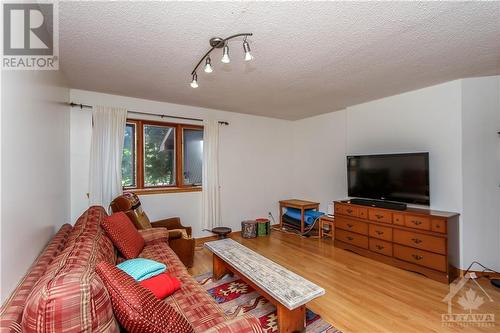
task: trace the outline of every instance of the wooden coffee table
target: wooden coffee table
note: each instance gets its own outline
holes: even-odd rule
[[[305,304],[315,298],[325,294],[325,290],[313,283],[279,265],[233,240],[229,238],[205,243],[206,247],[213,253],[213,279],[219,279],[226,274],[234,273],[277,307],[278,325],[280,332],[305,332]]]

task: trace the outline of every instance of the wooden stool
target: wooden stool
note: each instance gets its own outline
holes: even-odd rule
[[[326,215],[322,216],[321,215],[319,222],[320,222],[319,227],[319,239],[321,239],[325,236],[327,237],[331,237],[332,241],[334,240],[334,218]],[[326,226],[328,226],[328,230],[324,230]]]

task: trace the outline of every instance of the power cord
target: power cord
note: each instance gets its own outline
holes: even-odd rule
[[[479,266],[484,269],[480,272],[483,273],[491,273],[500,274],[500,273],[492,269],[487,267],[476,261],[473,261],[469,266],[466,271],[465,270],[464,276],[468,276],[466,275],[469,274],[469,277],[472,278],[477,278],[477,277],[474,273],[474,277],[469,272],[472,267],[474,264],[479,265]],[[500,288],[500,279],[490,279],[491,284],[496,287],[499,288]],[[490,277],[484,276],[488,278]]]
[[[500,273],[492,269],[487,267],[476,261],[473,261],[469,266],[465,272],[464,275],[466,275],[470,270],[474,264],[476,264],[482,267],[484,269],[480,272],[482,273],[489,272],[493,273],[500,274]]]

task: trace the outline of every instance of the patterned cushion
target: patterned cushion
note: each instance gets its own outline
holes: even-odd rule
[[[99,262],[104,261],[114,265],[116,260],[116,255],[112,243],[100,226],[101,219],[107,215],[103,208],[95,206],[88,209],[78,220],[69,235],[65,247],[61,252],[50,264],[27,298],[22,320],[22,332],[61,332],[65,333],[88,332],[119,332],[118,326],[112,312],[111,301],[105,287],[100,279],[95,273],[95,267]]]
[[[168,268],[167,273],[172,276],[178,277],[182,275],[189,275],[188,271],[184,265],[170,247],[165,243],[157,243],[147,244],[140,255],[140,257],[157,261],[165,264]]]
[[[162,273],[154,277],[141,281],[139,284],[150,291],[159,299],[163,299],[168,296],[172,294],[181,287],[179,280],[177,278],[170,276],[166,273]]]
[[[64,224],[35,261],[9,298],[4,303],[0,311],[0,331],[21,332],[21,320],[27,297],[36,283],[44,273],[47,267],[60,252],[64,247],[68,238],[69,233],[73,227],[68,224]]]
[[[162,273],[166,271],[166,265],[162,263],[153,260],[140,258],[133,259],[127,260],[117,265],[117,267],[129,275],[137,281],[142,281],[146,279],[150,278]]]
[[[96,271],[99,275],[106,286],[112,300],[113,309],[118,320],[127,331],[132,333],[137,332],[149,333],[164,332],[180,333],[189,332],[194,332],[193,328],[185,318],[166,303],[160,301],[146,289],[138,284],[128,275],[114,266],[106,262],[102,262],[96,267]]]
[[[103,228],[116,247],[126,259],[137,258],[143,249],[145,244],[144,240],[125,213],[119,212],[106,217],[100,222]]]
[[[160,227],[156,227],[154,228],[138,230],[141,235],[143,238],[146,244],[157,242],[168,242],[169,236],[170,236],[170,232],[171,231],[166,228]]]

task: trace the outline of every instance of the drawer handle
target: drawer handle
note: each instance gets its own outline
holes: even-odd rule
[[[354,225],[349,223],[346,225],[350,228],[354,227],[352,226]]]
[[[384,246],[380,245],[376,245],[376,247],[379,251],[380,250],[384,249]]]
[[[381,235],[385,233],[382,231],[376,230],[376,233],[379,235]]]
[[[412,223],[416,225],[418,225],[422,224],[422,222],[417,220],[412,220]]]
[[[422,240],[415,238],[410,239],[416,244],[420,244],[422,241]]]
[[[351,241],[355,238],[349,236],[345,237],[350,241]]]
[[[418,255],[414,254],[412,254],[412,256],[415,260],[419,260],[423,259],[423,256]]]
[[[352,209],[348,209],[345,211],[349,214],[350,214],[354,211]]]
[[[384,215],[377,214],[374,216],[378,219],[380,219],[384,217]]]
[[[440,225],[439,224],[434,226],[437,227],[435,228],[440,229]]]

